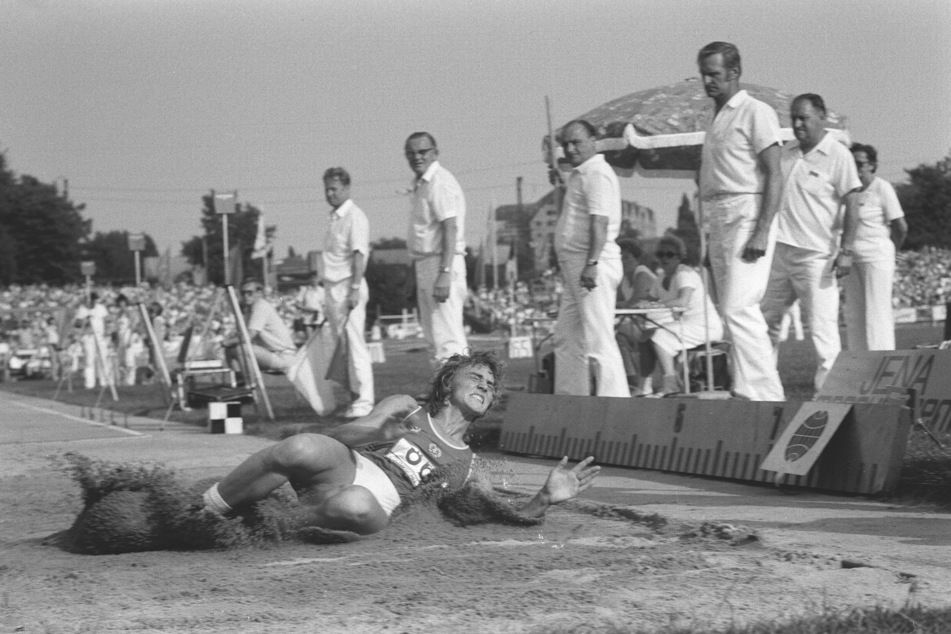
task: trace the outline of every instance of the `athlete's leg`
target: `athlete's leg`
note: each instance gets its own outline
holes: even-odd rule
[[[352,483],[355,472],[354,460],[348,447],[329,437],[316,434],[298,434],[257,452],[237,467],[218,484],[218,492],[225,503],[232,508],[256,502],[289,481],[299,493],[306,493],[316,503],[324,500],[339,489]]]

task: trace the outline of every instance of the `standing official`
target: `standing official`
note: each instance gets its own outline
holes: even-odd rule
[[[737,47],[726,42],[713,42],[700,50],[697,59],[706,94],[715,101],[716,112],[704,139],[699,182],[701,201],[710,225],[709,256],[714,275],[720,311],[731,347],[734,395],[751,400],[784,400],[784,392],[773,358],[772,347],[760,305],[768,280],[775,239],[773,220],[779,207],[782,186],[780,170],[780,131],[777,114],[770,106],[753,98],[740,88],[741,62]]]
[[[405,144],[405,156],[415,177],[412,183],[411,208],[408,245],[414,264],[420,324],[430,348],[433,364],[437,365],[454,354],[465,353],[468,348],[463,322],[463,308],[467,293],[464,231],[466,207],[462,189],[453,175],[439,164],[436,140],[427,132],[415,132],[408,137]]]
[[[566,156],[573,167],[567,182],[564,200],[555,233],[555,248],[565,285],[554,333],[555,367],[555,394],[586,395],[591,394],[590,381],[593,372],[597,396],[630,397],[624,365],[614,334],[614,312],[617,290],[623,275],[620,250],[616,241],[621,221],[620,186],[616,175],[596,148],[596,130],[588,121],[578,120],[567,123],[563,130],[561,142]]]
[[[343,416],[347,418],[359,418],[368,415],[374,404],[374,382],[371,357],[365,339],[366,307],[369,295],[364,275],[369,249],[369,234],[367,216],[350,198],[350,175],[344,168],[338,167],[327,169],[323,177],[326,200],[332,209],[322,257],[323,282],[326,294],[326,314],[329,325],[336,336],[345,336],[349,353],[347,358],[350,389],[356,398]]]
[[[872,145],[854,144],[851,149],[862,186],[847,208],[847,219],[841,258],[851,263],[851,273],[843,279],[845,306],[847,347],[850,351],[895,350],[894,319],[892,309],[892,292],[895,270],[895,255],[905,241],[908,229],[902,208],[895,191],[891,184],[875,175],[878,157],[876,149]]]
[[[77,326],[83,328],[81,339],[84,353],[84,384],[86,389],[94,389],[97,383],[102,386],[114,384],[113,376],[109,368],[109,360],[104,356],[107,352],[107,344],[105,334],[105,321],[108,316],[108,309],[100,302],[98,293],[92,292],[89,296],[88,302],[77,310],[75,320]]]
[[[774,347],[778,346],[783,317],[798,298],[817,353],[818,362],[813,385],[819,391],[841,348],[838,323],[839,290],[834,269],[836,256],[840,246],[846,197],[861,185],[850,151],[825,129],[826,107],[820,95],[808,93],[797,96],[791,104],[790,115],[796,140],[782,148],[781,169],[784,185],[782,202],[777,221],[777,241],[766,292],[761,307]]]

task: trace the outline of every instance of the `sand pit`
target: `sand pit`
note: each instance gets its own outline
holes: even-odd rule
[[[432,505],[415,505],[382,533],[351,543],[320,545],[291,541],[251,548],[197,551],[169,550],[98,556],[73,554],[43,541],[71,525],[82,506],[78,484],[50,465],[50,456],[76,450],[106,460],[134,461],[149,458],[169,464],[188,482],[222,473],[265,441],[249,438],[222,439],[171,430],[175,433],[82,440],[18,442],[0,434],[0,544],[4,551],[0,567],[0,627],[3,631],[54,632],[160,631],[165,632],[534,632],[626,630],[672,624],[727,625],[860,606],[949,605],[951,593],[946,514],[906,513],[862,500],[825,500],[852,510],[833,509],[819,517],[817,498],[772,498],[772,507],[709,489],[696,498],[684,498],[688,478],[677,480],[679,489],[642,480],[633,485],[637,472],[609,469],[592,495],[553,510],[540,526],[487,523],[458,528]],[[513,492],[534,490],[547,469],[526,461],[497,456],[491,466],[496,480]],[[649,502],[628,505],[617,501],[646,486],[658,487]],[[719,501],[717,506],[703,506],[703,499]]]

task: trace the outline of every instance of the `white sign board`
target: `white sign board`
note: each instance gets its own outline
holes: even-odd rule
[[[759,468],[783,474],[806,476],[839,427],[853,405],[844,403],[829,403],[813,401],[803,403]]]

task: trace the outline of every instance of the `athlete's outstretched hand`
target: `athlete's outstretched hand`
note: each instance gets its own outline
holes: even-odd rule
[[[573,498],[590,487],[601,470],[600,466],[588,466],[594,461],[594,457],[590,456],[581,461],[572,468],[568,469],[568,458],[566,455],[551,472],[542,488],[543,494],[547,494],[550,504],[556,504]]]

